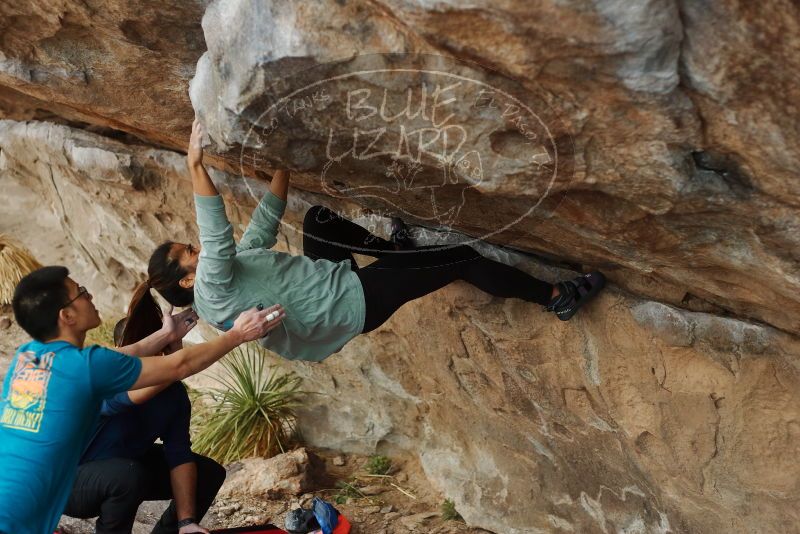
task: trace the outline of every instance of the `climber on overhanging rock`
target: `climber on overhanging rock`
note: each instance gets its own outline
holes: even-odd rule
[[[270,250],[276,242],[277,229],[286,207],[289,171],[276,171],[269,190],[256,208],[239,244],[234,243],[233,229],[226,216],[224,203],[203,165],[203,126],[196,120],[193,127],[188,154],[188,163],[192,176],[201,248],[187,244],[167,242],[159,246],[150,258],[148,271],[150,284],[175,306],[193,305],[199,316],[219,329],[225,330],[238,313],[254,306],[282,305],[286,315],[281,325],[260,341],[262,345],[286,358],[319,361],[336,352],[357,335],[375,330],[404,304],[433,292],[456,280],[464,280],[494,296],[519,298],[542,305],[565,321],[604,287],[605,279],[601,273],[595,272],[553,285],[536,279],[516,268],[485,258],[469,246],[443,247],[419,247],[398,251],[393,243],[373,235],[363,228],[320,206],[310,208],[303,222],[303,257]],[[377,257],[377,261],[359,269],[352,255],[353,251]]]

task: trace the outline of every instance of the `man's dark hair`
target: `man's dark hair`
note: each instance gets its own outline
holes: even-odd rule
[[[12,301],[12,305],[16,321],[33,339],[40,341],[46,341],[58,336],[58,323],[59,311],[70,300],[66,282],[70,270],[62,266],[47,266],[36,270],[23,277],[16,287]]]

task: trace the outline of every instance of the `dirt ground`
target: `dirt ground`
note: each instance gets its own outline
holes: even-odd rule
[[[428,484],[419,467],[412,461],[394,460],[395,464],[387,477],[368,476],[364,466],[368,459],[360,456],[346,456],[333,451],[314,451],[325,460],[327,473],[338,481],[351,483],[361,494],[348,499],[345,504],[337,504],[335,499],[345,491],[340,488],[323,488],[295,499],[284,501],[275,501],[253,498],[237,502],[216,502],[208,514],[205,522],[207,527],[222,528],[270,522],[282,528],[287,512],[301,505],[306,506],[315,495],[332,503],[352,523],[354,534],[401,534],[412,532],[439,534],[479,534],[487,531],[467,527],[462,521],[443,519],[441,505],[443,500]],[[336,466],[333,461],[337,458],[346,465]]]
[[[480,534],[488,531],[468,527],[462,521],[442,518],[441,497],[431,489],[415,462],[398,460],[388,476],[378,477],[368,475],[363,467],[369,458],[352,455],[348,456],[332,451],[314,451],[325,460],[327,473],[336,480],[349,483],[355,489],[348,492],[355,495],[342,504],[336,503],[336,498],[345,492],[340,487],[322,488],[295,498],[276,500],[253,496],[232,500],[219,498],[212,506],[202,523],[207,529],[219,529],[272,523],[283,529],[286,513],[300,506],[307,507],[314,496],[318,496],[332,503],[352,523],[352,534],[405,534],[411,532],[431,534]],[[133,534],[148,534],[168,502],[146,502],[140,507]],[[64,534],[89,534],[93,532],[93,521],[63,517],[60,525]],[[343,466],[334,465],[334,458],[345,461]]]

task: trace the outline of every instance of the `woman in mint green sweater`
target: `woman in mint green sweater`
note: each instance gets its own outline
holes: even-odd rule
[[[234,242],[232,226],[227,218],[223,201],[203,166],[202,126],[195,120],[189,146],[188,163],[192,176],[201,247],[196,248],[190,244],[167,242],[158,247],[150,259],[147,285],[159,291],[174,306],[193,306],[199,316],[223,331],[241,311],[257,306],[281,305],[285,315],[282,323],[259,342],[265,347],[289,359],[320,361],[339,350],[357,335],[376,329],[405,303],[428,294],[456,280],[464,280],[495,296],[519,298],[542,305],[566,321],[604,286],[603,274],[596,272],[553,285],[534,278],[520,270],[484,257],[467,245],[450,248],[422,247],[403,250],[321,206],[311,207],[304,220],[304,256],[297,256],[271,250],[277,240],[278,226],[285,210],[289,180],[288,171],[276,171],[266,194],[257,207],[238,245]],[[359,268],[352,256],[353,251],[378,258],[366,267]]]

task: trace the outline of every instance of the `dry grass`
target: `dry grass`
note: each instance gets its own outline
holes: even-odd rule
[[[111,348],[115,347],[113,335],[115,325],[119,319],[109,319],[103,321],[100,326],[87,332],[85,342],[85,346],[96,344]]]
[[[31,253],[20,244],[5,234],[0,234],[0,304],[7,304],[11,303],[15,287],[22,278],[31,272],[41,267],[41,264],[35,259]]]

